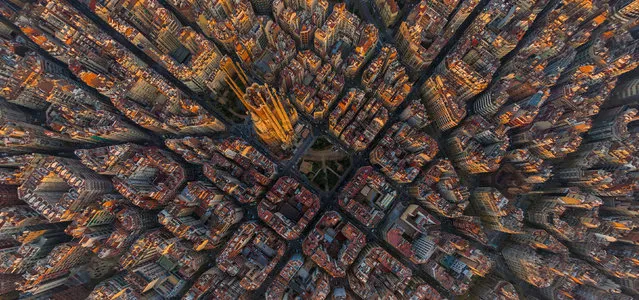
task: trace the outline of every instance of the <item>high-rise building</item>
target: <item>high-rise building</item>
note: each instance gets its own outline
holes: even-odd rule
[[[230,228],[241,220],[243,216],[243,210],[234,203],[218,189],[209,183],[200,181],[194,181],[188,183],[182,192],[163,210],[157,216],[158,222],[176,236],[189,241],[193,243],[193,248],[198,251],[214,249],[220,245],[225,237],[231,234]]]
[[[116,109],[109,103],[104,102],[91,92],[69,77],[71,73],[68,69],[40,55],[15,39],[11,41],[0,39],[0,44],[4,45],[1,51],[5,58],[2,68],[2,78],[0,82],[2,89],[2,95],[8,102],[33,109],[46,111],[46,123],[48,127],[71,139],[86,142],[116,141],[131,140],[143,140],[149,137],[136,127],[124,121],[120,116],[115,113]],[[2,103],[6,110],[5,115],[6,119],[25,122],[29,123],[25,119],[10,113],[20,109]]]
[[[357,151],[361,151],[368,147],[379,133],[389,119],[389,110],[383,105],[382,100],[376,97],[370,97],[362,90],[351,87],[337,104],[329,116],[329,131],[351,148]]]
[[[297,33],[287,25],[293,25],[296,20],[290,20],[283,21],[278,15],[277,9],[273,9],[273,13],[277,22],[273,21],[269,16],[273,7],[282,3],[277,4],[270,0],[251,1],[247,0],[195,0],[184,1],[170,0],[169,3],[177,13],[200,27],[203,33],[217,42],[227,52],[234,55],[245,70],[259,80],[272,84],[277,83],[277,75],[280,70],[296,53],[295,41],[288,33],[293,35],[299,41],[303,35],[307,39],[311,33],[306,31]],[[189,31],[194,40],[184,40],[182,32],[179,40],[197,57],[202,56],[201,63],[191,68],[197,61],[183,63],[185,79],[190,80],[188,76],[198,70],[203,66],[208,66],[200,77],[205,79],[206,85],[215,93],[222,90],[214,87],[227,78],[219,70],[224,68],[224,60],[230,57],[224,56],[220,64],[220,54],[215,47],[216,55],[207,53],[206,49],[215,48],[214,44],[188,27],[181,27],[180,31]],[[159,7],[154,14],[162,13],[163,6],[152,5],[150,1],[144,1],[142,6],[154,8]],[[194,43],[201,44],[198,48],[193,49]],[[325,3],[325,10],[329,4]],[[112,12],[119,12],[116,8]],[[262,14],[257,16],[255,12]],[[182,25],[178,22],[178,28]]]
[[[47,100],[53,91],[55,81],[60,80],[71,80],[67,77],[70,73],[68,70],[44,58],[20,43],[11,41],[4,39],[0,39],[2,46],[3,63],[0,67],[1,72],[0,83],[3,98],[9,102],[33,109],[44,110],[48,105]]]
[[[533,154],[527,149],[514,149],[507,153],[504,158],[499,169],[494,176],[494,180],[495,186],[508,196],[526,193],[543,184],[551,178],[552,174],[552,166],[551,162],[542,159]]]
[[[16,205],[9,207],[4,207],[0,209],[0,218],[1,222],[0,231],[0,236],[5,237],[10,237],[15,234],[19,234],[27,226],[42,224],[46,224],[46,219],[41,216],[27,205]],[[18,244],[14,245],[11,242],[9,246],[17,246]],[[3,245],[3,249],[7,247],[7,245]]]
[[[544,257],[537,255],[534,250],[524,246],[518,245],[511,245],[502,250],[502,254],[510,270],[518,277],[532,285],[541,288],[549,286],[552,282],[554,278],[552,269],[555,265],[550,259],[544,262]]]
[[[476,0],[461,0],[451,1],[423,0],[416,5],[400,25],[396,34],[396,42],[400,57],[411,73],[413,75],[429,66],[443,47],[450,39],[462,23],[470,14],[480,1]]]
[[[519,299],[636,299],[639,295],[639,154],[638,57],[639,0],[421,0],[416,2],[392,0],[334,2],[321,0],[0,0],[0,299],[182,300],[315,299]]]
[[[497,299],[508,300],[518,300],[519,296],[513,284],[505,280],[500,278],[495,275],[490,275],[481,279],[480,279],[478,283],[471,289],[470,293],[477,296],[481,300]]]
[[[394,0],[387,1],[383,0],[376,0],[375,3],[378,9],[383,21],[385,26],[388,27],[392,26],[397,20],[399,18],[400,8],[397,2]]]
[[[408,183],[413,182],[420,173],[422,167],[432,160],[438,153],[439,149],[436,141],[421,130],[403,122],[398,122],[391,127],[370,154],[370,159],[371,163],[379,165],[384,173],[396,182],[401,183]]]
[[[503,256],[510,270],[519,278],[538,288],[542,295],[549,298],[558,297],[562,295],[572,295],[579,292],[579,285],[585,285],[592,286],[597,290],[610,294],[615,294],[619,295],[619,299],[625,299],[626,295],[621,294],[621,286],[613,281],[593,266],[579,259],[541,252],[537,252],[525,246],[519,245],[508,245],[502,251]],[[595,294],[599,294],[601,292],[591,291]]]
[[[212,298],[218,299],[229,300],[234,299],[245,300],[249,298],[246,290],[240,286],[240,280],[228,275],[215,266],[201,274],[200,276],[186,293],[182,299],[187,300],[200,300]]]
[[[131,283],[124,280],[125,273],[119,273],[97,284],[93,290],[90,294],[87,299],[95,300],[109,298],[123,298],[128,299],[125,297],[136,299],[142,296],[131,288]]]
[[[364,70],[362,76],[362,84],[366,92],[372,92],[375,97],[379,98],[389,110],[393,110],[403,102],[411,91],[413,84],[406,73],[406,68],[399,62],[399,55],[396,49],[389,45],[384,45],[379,53]]]
[[[438,159],[433,162],[422,172],[422,176],[415,181],[409,188],[410,194],[417,199],[426,207],[445,217],[454,218],[461,216],[469,203],[468,199],[470,195],[467,187],[461,183],[460,178],[451,163],[448,159]]]
[[[257,210],[259,218],[263,221],[285,239],[290,240],[298,238],[320,209],[320,200],[318,196],[303,186],[295,179],[288,177],[280,177],[268,192],[258,206]]]
[[[354,176],[342,189],[337,197],[341,208],[367,227],[375,227],[384,217],[386,212],[397,198],[398,193],[385,179],[382,174],[375,171],[373,167],[369,166],[365,166],[360,168]]]
[[[36,265],[42,259],[46,257],[58,244],[71,241],[71,237],[64,234],[64,223],[55,223],[35,222],[27,223],[25,219],[21,224],[15,224],[22,227],[17,228],[15,242],[10,244],[6,243],[2,249],[0,261],[0,270],[6,274],[22,274]],[[7,221],[13,222],[18,221],[14,218]],[[11,213],[20,213],[20,210],[15,210]],[[25,215],[29,216],[29,210]]]
[[[273,0],[251,0],[256,12],[260,14],[267,14],[271,12],[272,4]]]
[[[422,87],[422,98],[425,102],[426,107],[439,129],[445,131],[459,124],[466,115],[466,102],[486,89],[501,64],[500,60],[513,50],[548,1],[544,0],[531,2],[512,2],[501,0],[495,0],[489,2],[475,18],[447,56],[436,68],[434,73],[425,83]]]
[[[114,1],[94,2],[86,1],[90,9],[122,35],[151,58],[165,66],[170,72],[192,90],[199,93],[211,92],[210,87],[216,87],[222,79],[218,75],[222,55],[215,44],[207,39],[192,28],[182,24],[177,16],[159,2],[154,0],[118,0]]]
[[[103,196],[97,203],[88,205],[82,212],[73,219],[72,223],[67,226],[65,232],[78,240],[81,246],[86,248],[95,253],[100,260],[105,260],[118,257],[124,253],[136,240],[144,231],[160,226],[157,221],[156,214],[152,211],[146,211],[136,207],[123,197],[119,195],[112,194],[108,194]]]
[[[25,153],[33,151],[58,151],[71,149],[75,145],[80,145],[79,141],[75,141],[66,135],[55,132],[38,125],[36,117],[28,113],[16,105],[4,101],[0,98],[0,149],[5,153]]]
[[[255,83],[247,88],[241,99],[250,114],[253,126],[259,138],[272,149],[276,151],[289,150],[295,142],[295,133],[294,128],[298,120],[297,112],[290,104],[286,98],[281,96],[276,90],[267,85],[257,85]]]
[[[296,107],[300,113],[305,114],[315,120],[320,120],[325,118],[330,113],[329,109],[339,96],[345,85],[345,80],[343,75],[331,63],[322,61],[320,57],[310,50],[299,51],[296,57],[285,66],[280,73],[280,89],[290,100]]]
[[[32,294],[38,294],[61,285],[62,285],[68,276],[71,268],[88,262],[88,251],[76,242],[69,242],[67,243],[62,243],[54,247],[47,257],[40,261],[23,275],[24,279],[20,284],[18,289],[27,295]]]
[[[414,204],[408,206],[402,205],[395,206],[392,211],[389,218],[384,226],[383,231],[385,241],[395,248],[405,257],[417,264],[422,264],[428,261],[435,250],[435,240],[425,235],[428,230],[441,224],[438,220],[431,215],[423,208]]]
[[[118,192],[138,206],[144,209],[157,209],[167,204],[178,194],[179,189],[186,180],[188,175],[184,167],[177,162],[170,153],[155,147],[143,147],[133,144],[120,144],[122,145],[109,146],[91,149],[75,150],[76,155],[81,158],[82,163],[96,172],[106,175],[116,175],[112,178],[113,186]]]
[[[623,105],[627,103],[631,103],[639,101],[639,80],[636,76],[631,79],[623,82],[620,82],[612,92],[610,98],[604,103],[604,107],[608,108],[615,107]]]
[[[297,43],[299,49],[308,49],[311,45],[315,31],[323,24],[327,14],[329,6],[328,1],[324,0],[302,1],[280,0],[274,0],[272,4],[273,14],[276,20],[283,30],[290,34]]]
[[[303,295],[310,295],[314,299],[327,299],[330,292],[330,277],[317,266],[312,260],[305,258],[300,254],[294,254],[282,269],[268,289],[265,295],[266,300],[275,300],[290,297],[300,297]]]
[[[344,219],[340,214],[334,211],[329,211],[323,214],[321,218],[316,224],[315,227],[303,242],[302,247],[304,255],[309,256],[313,261],[330,275],[334,277],[345,277],[350,265],[354,263],[359,253],[366,246],[366,239],[363,233],[352,224]],[[335,239],[337,235],[341,235],[339,239]]]
[[[516,234],[521,232],[523,226],[524,214],[522,210],[514,206],[509,199],[502,195],[498,190],[494,188],[479,187],[474,190],[471,198],[471,202],[476,211],[481,217],[482,222],[485,227],[492,230]]]
[[[343,68],[345,77],[353,78],[361,69],[371,57],[374,52],[375,47],[379,40],[379,30],[374,25],[361,21],[359,17],[347,10],[345,2],[334,5],[331,13],[324,23],[323,26],[315,31],[313,43],[315,51],[325,60],[329,60],[334,62],[333,66],[337,68],[342,65],[342,56],[346,57]],[[344,40],[355,48],[351,53],[339,53],[340,47]],[[342,35],[348,37],[346,40],[342,39]]]
[[[465,171],[473,174],[493,172],[497,170],[506,153],[510,141],[506,133],[506,128],[502,125],[496,126],[479,115],[473,115],[463,121],[461,126],[455,128],[446,141],[451,160],[460,168]]]
[[[52,222],[68,221],[72,219],[83,210],[85,206],[94,201],[103,194],[113,191],[113,186],[108,179],[91,171],[78,160],[58,157],[48,157],[37,163],[34,170],[18,189],[18,194],[21,200],[28,204],[33,209]]]
[[[351,268],[347,278],[351,289],[359,296],[363,298],[379,297],[384,298],[402,297],[406,287],[412,276],[412,270],[405,266],[385,250],[379,246],[374,244],[369,244],[361,251],[358,259]],[[378,282],[382,284],[374,284]]]
[[[139,125],[157,133],[187,133],[221,131],[225,128],[224,124],[155,71],[96,25],[86,16],[64,0],[58,0],[51,2],[37,2],[26,4],[17,12],[8,15],[18,28],[32,41],[55,58],[67,64],[72,73],[83,82],[108,97],[113,105],[127,117]]]
[[[218,139],[214,140],[208,137],[187,137],[180,139],[169,139],[165,141],[167,147],[179,154],[190,163],[203,165],[203,173],[216,187],[242,203],[250,203],[258,201],[267,190],[268,186],[276,176],[277,168],[276,164],[252,146],[245,141],[239,138]]]
[[[554,236],[543,229],[539,229],[527,227],[524,227],[522,232],[520,234],[512,235],[510,239],[518,243],[537,249],[541,249],[555,253],[561,254],[568,253],[568,248],[558,240]]]
[[[273,270],[284,254],[286,246],[283,240],[278,237],[275,233],[266,227],[254,222],[248,222],[241,225],[216,259],[217,267],[227,274],[239,280],[239,285],[246,290],[255,290],[261,286]]]

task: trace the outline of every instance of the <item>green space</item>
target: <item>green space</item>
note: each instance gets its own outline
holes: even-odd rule
[[[326,138],[322,136],[318,138],[304,155],[301,160],[298,166],[301,173],[308,178],[311,183],[320,189],[326,191],[330,191],[335,188],[351,165],[351,161],[349,155],[334,145]]]

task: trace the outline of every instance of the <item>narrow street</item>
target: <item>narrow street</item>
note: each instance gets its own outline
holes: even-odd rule
[[[291,157],[285,160],[279,159],[260,142],[253,129],[250,120],[239,124],[234,124],[213,106],[213,99],[195,93],[189,89],[162,66],[153,60],[91,11],[84,4],[77,0],[67,0],[96,24],[166,79],[210,112],[227,126],[227,135],[240,137],[265,155],[277,165],[278,176],[286,176],[294,178],[306,188],[321,196],[321,209],[299,239],[288,241],[288,247],[284,255],[263,285],[251,294],[255,297],[262,296],[292,255],[300,251],[302,242],[314,225],[325,212],[336,209],[345,220],[353,224],[366,235],[368,242],[378,244],[412,269],[414,273],[438,289],[441,294],[451,298],[449,293],[438,285],[435,281],[420,268],[401,255],[380,236],[381,232],[375,229],[366,228],[338,206],[337,196],[343,185],[351,179],[360,167],[371,165],[369,158],[371,151],[392,125],[399,120],[399,116],[410,100],[420,98],[419,89],[435,68],[445,57],[448,52],[481,10],[490,0],[482,0],[455,34],[443,48],[428,69],[422,73],[414,84],[406,100],[390,114],[389,119],[366,150],[359,152],[354,152],[339,139],[329,133],[328,124],[325,120],[317,123],[305,116],[299,116],[302,122],[308,124],[312,134],[302,141]],[[321,191],[311,184],[308,179],[299,172],[297,165],[301,158],[312,145],[313,141],[323,135],[334,145],[343,149],[352,159],[351,165],[333,191]],[[397,24],[389,29],[382,24],[380,16],[370,7],[375,4],[370,1],[346,0],[347,5],[354,8],[361,19],[378,27],[382,43],[394,43],[394,31],[398,28]],[[409,203],[418,202],[407,194],[406,187],[395,183],[386,176],[386,180],[398,191],[396,202]],[[267,227],[257,216],[255,204],[237,204],[245,209],[244,221],[255,221]],[[194,28],[198,32],[203,34],[196,24],[190,24],[163,0],[159,1],[178,16],[181,22]],[[346,85],[345,90],[352,87],[360,87],[360,77]],[[405,18],[410,9],[404,7],[397,23]],[[221,53],[236,58],[218,45]],[[348,280],[339,280],[348,288]],[[340,96],[331,107],[332,110],[342,96]],[[378,166],[374,166],[377,171],[381,173]],[[437,132],[438,138],[442,134]]]

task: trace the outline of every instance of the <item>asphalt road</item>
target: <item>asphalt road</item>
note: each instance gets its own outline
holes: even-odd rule
[[[450,294],[440,286],[420,268],[409,261],[382,239],[379,231],[365,227],[341,209],[337,203],[337,196],[341,188],[355,173],[360,167],[371,165],[369,159],[370,152],[393,124],[398,121],[400,112],[405,108],[409,100],[419,98],[419,88],[432,73],[434,67],[440,63],[482,8],[487,4],[489,0],[482,0],[465,22],[442,49],[429,68],[420,74],[406,101],[391,113],[389,120],[376,137],[369,148],[360,152],[354,152],[340,140],[329,133],[327,121],[316,122],[303,115],[300,120],[311,128],[311,135],[302,142],[291,158],[284,160],[279,159],[260,142],[253,129],[250,120],[240,124],[234,124],[214,107],[212,98],[194,93],[162,66],[154,61],[93,13],[84,5],[77,0],[67,0],[77,9],[87,16],[103,30],[131,51],[143,61],[186,94],[208,110],[228,127],[228,132],[220,135],[230,135],[242,138],[276,163],[279,176],[288,176],[296,179],[306,188],[321,196],[321,209],[299,239],[289,241],[287,251],[263,285],[251,294],[256,297],[263,294],[273,280],[293,254],[298,252],[304,239],[324,212],[331,210],[337,210],[343,218],[354,225],[366,234],[368,243],[377,243],[405,264],[412,268],[414,272],[440,291],[442,295],[452,298]],[[314,140],[320,136],[324,136],[351,156],[353,164],[343,177],[337,188],[328,192],[317,190],[297,169],[297,164]],[[355,7],[358,15],[365,21],[376,25],[379,29],[382,43],[394,43],[394,31],[411,10],[405,7],[401,10],[402,14],[396,24],[390,30],[384,27],[372,1],[346,0],[348,7]],[[397,201],[404,203],[416,203],[407,193],[405,185],[399,185],[386,178],[399,193]],[[244,221],[263,222],[257,218],[255,204],[238,204],[246,210]],[[194,24],[190,24],[172,9],[184,24],[189,25],[201,33],[200,29]],[[349,83],[343,90],[358,86],[359,78]],[[441,132],[431,132],[435,138],[441,139]],[[450,229],[450,223],[444,220],[442,227]],[[235,59],[234,55],[227,53],[218,45],[221,52]],[[340,280],[347,286],[347,280]],[[166,5],[165,0],[159,0]],[[387,221],[383,220],[380,225]]]

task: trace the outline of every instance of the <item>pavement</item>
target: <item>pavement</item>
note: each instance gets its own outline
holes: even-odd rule
[[[291,158],[284,160],[277,157],[260,142],[253,129],[250,119],[238,124],[233,123],[212,104],[216,101],[209,96],[196,94],[171,74],[162,66],[154,61],[77,0],[67,0],[77,9],[86,15],[103,30],[131,51],[153,69],[209,111],[227,126],[227,132],[218,135],[240,137],[265,155],[277,165],[278,176],[286,176],[294,178],[306,188],[320,196],[321,202],[320,210],[298,239],[287,242],[288,246],[284,256],[261,287],[251,293],[255,297],[262,296],[292,255],[299,252],[303,240],[325,212],[332,210],[338,211],[343,218],[365,233],[369,243],[376,243],[412,269],[414,273],[436,288],[443,295],[451,298],[450,293],[442,288],[420,268],[401,255],[397,250],[384,241],[379,231],[373,228],[367,228],[341,209],[337,202],[337,196],[344,184],[354,176],[356,170],[361,167],[371,165],[369,159],[370,153],[374,147],[394,123],[398,121],[400,113],[412,99],[419,98],[419,88],[445,56],[480,10],[487,4],[489,0],[483,0],[460,27],[458,31],[442,49],[429,68],[419,76],[406,100],[390,114],[389,120],[374,139],[369,148],[360,152],[353,151],[339,139],[329,133],[327,120],[315,121],[300,113],[300,121],[306,123],[311,129],[311,134],[299,144]],[[323,135],[334,145],[340,148],[352,158],[351,166],[342,177],[336,188],[331,191],[322,191],[312,185],[306,177],[301,174],[297,168],[297,163],[312,145],[313,141]],[[405,6],[402,10],[402,14],[395,25],[389,29],[383,26],[381,18],[377,13],[373,1],[347,0],[347,6],[356,8],[357,14],[362,20],[376,25],[380,31],[380,37],[383,43],[394,43],[394,31],[399,27],[397,26],[411,10]],[[406,186],[394,183],[391,179],[385,178],[398,192],[397,202],[406,203],[418,203],[406,191]],[[245,209],[245,216],[242,221],[256,221],[268,226],[257,218],[256,204],[238,204]],[[341,95],[330,108],[331,111],[347,90],[353,87],[361,87],[359,77],[347,82]],[[175,13],[184,24],[189,25],[202,34],[201,30],[194,24],[190,24],[168,5],[165,0],[159,1]],[[236,57],[218,45],[220,51],[237,61]],[[340,280],[340,283],[350,289],[346,280]],[[444,220],[442,227],[450,227]],[[380,227],[386,222],[386,218],[380,222]],[[438,138],[442,133],[434,132]],[[374,166],[377,171],[383,174],[378,167]],[[210,254],[218,253],[219,248]],[[412,7],[415,3],[405,4]],[[168,135],[164,138],[176,137]]]

